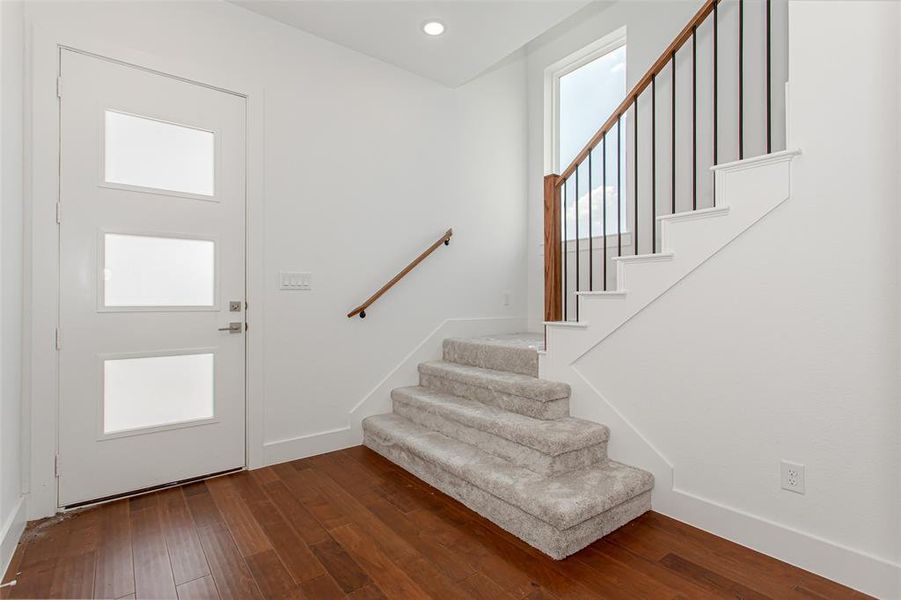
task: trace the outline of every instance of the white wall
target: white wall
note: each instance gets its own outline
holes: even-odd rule
[[[262,267],[265,290],[262,306],[250,306],[250,327],[263,325],[263,396],[249,399],[263,405],[265,461],[284,460],[359,442],[348,428],[351,409],[444,320],[457,317],[525,316],[525,74],[523,60],[513,60],[460,88],[451,89],[226,3],[65,3],[28,3],[25,16],[35,31],[56,29],[154,56],[190,61],[193,67],[231,73],[264,87],[263,182],[265,188]],[[450,227],[456,232],[449,247],[441,249],[371,308],[365,320],[345,318],[347,313]],[[313,292],[279,292],[278,271],[313,271]]]
[[[529,323],[534,330],[543,319],[543,176],[556,170],[546,164],[545,70],[561,60],[625,26],[627,49],[627,88],[631,89],[702,5],[701,0],[681,0],[636,2],[627,0],[613,3],[600,3],[587,7],[527,46],[529,128]],[[718,164],[738,159],[738,8],[735,0],[722,0],[718,12]],[[764,2],[744,2],[745,158],[765,153]],[[713,163],[712,100],[712,15],[697,29],[697,102],[698,208],[712,206],[712,177],[706,169]],[[677,55],[676,166],[677,213],[691,208],[692,129],[692,41],[687,42]],[[667,66],[656,80],[657,215],[671,212],[671,105],[672,81],[671,68]],[[772,112],[773,151],[784,149],[784,86],[787,70],[787,0],[776,0],[771,8]],[[640,192],[639,253],[651,253],[651,103],[649,90],[639,98],[639,186]],[[633,181],[633,125],[631,112],[624,121],[623,139],[629,156],[623,168],[624,212],[632,231]],[[582,290],[587,289],[587,249],[581,255]],[[596,251],[594,280],[600,290],[602,262]],[[580,168],[580,197],[588,188],[587,167]],[[624,234],[622,254],[634,254],[632,238]],[[570,260],[568,290],[574,291],[575,260]],[[594,187],[600,184],[600,153],[595,158]],[[614,161],[609,160],[608,185],[614,192]],[[608,262],[608,286],[615,288],[614,265]],[[614,154],[615,133],[608,140],[608,158]],[[574,297],[571,292],[568,296],[570,320],[574,313]],[[614,248],[608,259],[616,255],[616,239],[607,241]],[[581,233],[587,232],[587,219],[580,222]],[[601,198],[595,198],[595,207],[601,209]]]
[[[23,216],[23,60],[24,38],[23,4],[17,2],[2,2],[0,6],[0,110],[0,567],[5,570],[24,522],[24,513],[21,509],[21,446],[22,334],[23,255],[22,240]]]
[[[899,4],[882,2],[791,2],[790,7],[790,145],[804,153],[793,162],[791,198],[575,363],[578,372],[673,466],[673,487],[709,506],[707,524],[717,533],[742,531],[735,523],[754,521],[770,535],[761,545],[751,526],[732,538],[883,598],[901,598],[901,413],[899,409],[899,158]],[[780,490],[780,460],[806,464],[806,495]],[[850,235],[860,238],[863,244],[842,244]],[[630,432],[613,430],[613,439]]]

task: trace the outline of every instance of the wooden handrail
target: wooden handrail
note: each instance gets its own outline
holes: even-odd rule
[[[544,179],[545,320],[551,322],[566,320],[568,296],[566,250],[570,240],[565,231],[566,198],[564,192],[567,182],[576,174],[574,186],[576,222],[575,263],[575,292],[584,291],[580,287],[580,269],[578,260],[581,249],[578,230],[579,214],[579,167],[588,161],[589,213],[588,253],[589,257],[589,291],[593,291],[591,260],[592,255],[591,212],[593,188],[591,169],[592,153],[630,110],[635,112],[636,124],[639,98],[648,88],[654,94],[653,85],[657,78],[672,62],[673,78],[675,74],[677,52],[690,40],[696,40],[698,28],[713,14],[714,96],[714,140],[716,139],[716,51],[717,39],[716,8],[721,0],[704,0],[701,6],[628,93],[604,123],[560,174],[547,174]],[[638,221],[639,205],[638,184],[638,168],[634,170],[635,180],[633,230],[634,254],[639,254]],[[607,242],[606,211],[602,219],[603,271],[602,290],[607,291]],[[767,90],[769,103],[769,59],[770,53],[769,36],[770,0],[766,0],[767,12],[766,22]],[[620,219],[622,185],[619,178],[619,159],[617,159],[616,192],[618,200],[616,219]],[[697,209],[696,186],[696,166],[693,162],[695,173],[692,180],[692,208]],[[650,252],[656,253],[656,221],[652,221]],[[743,97],[739,90],[739,140],[741,141]],[[694,162],[697,160],[695,114],[692,113]],[[673,190],[675,190],[675,123],[673,129]],[[742,6],[739,2],[739,41],[743,36]],[[617,257],[622,254],[620,226],[617,227]],[[767,103],[767,147],[769,152],[770,120],[770,109]],[[692,48],[692,69],[695,78],[696,49]],[[638,126],[633,129],[635,149],[638,144]],[[739,89],[742,81],[742,58],[739,62]],[[672,196],[672,211],[676,212],[675,191]],[[578,321],[578,296],[576,296],[575,313]],[[657,215],[652,192],[652,211]],[[654,174],[653,144],[651,169]],[[675,89],[673,95],[673,111],[675,111]],[[716,142],[714,142],[714,161],[716,161]],[[738,54],[743,57],[741,41]],[[739,141],[739,159],[743,147]],[[617,140],[617,153],[621,146]],[[603,202],[606,207],[606,190]],[[652,178],[651,190],[655,189]],[[652,140],[654,134],[652,117]]]
[[[720,0],[706,0],[699,10],[626,96],[622,102],[613,112],[610,117],[576,156],[565,170],[561,173],[557,182],[558,186],[562,185],[576,170],[619,119],[632,105],[637,98],[650,84],[653,78],[662,71],[672,58],[673,53],[678,51],[692,35],[694,28],[700,25]]]
[[[453,229],[448,229],[441,238],[436,241],[376,292],[360,305],[347,314],[348,319],[358,315],[362,318],[366,318],[365,310],[377,300],[441,245],[448,245],[453,233]]]

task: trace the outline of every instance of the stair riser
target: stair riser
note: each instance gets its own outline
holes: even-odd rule
[[[536,377],[538,376],[538,354],[534,349],[510,347],[494,344],[482,344],[466,340],[446,339],[443,343],[443,359],[450,362],[489,369],[503,371]]]
[[[420,385],[436,390],[483,403],[530,417],[545,420],[556,419],[569,416],[569,399],[565,398],[543,402],[454,380],[426,373],[420,373]]]
[[[535,472],[544,475],[552,475],[590,467],[606,460],[606,442],[554,456],[494,434],[471,427],[422,409],[401,397],[395,397],[393,402],[394,412],[428,429],[438,432]]]
[[[435,465],[422,459],[398,445],[382,439],[366,430],[364,423],[364,445],[487,518],[496,524],[554,559],[562,559],[574,553],[651,509],[651,492],[646,491],[583,522],[565,529],[558,529]]]

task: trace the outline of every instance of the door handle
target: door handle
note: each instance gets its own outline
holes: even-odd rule
[[[230,322],[228,326],[223,328],[218,328],[218,331],[227,331],[230,333],[241,333],[242,329],[242,322]]]

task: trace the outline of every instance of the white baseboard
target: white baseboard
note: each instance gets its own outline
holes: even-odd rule
[[[653,509],[661,513],[770,556],[874,596],[888,600],[901,600],[901,564],[857,550],[696,494],[676,486],[674,482],[680,467],[669,460],[636,425],[629,421],[584,375],[576,366],[570,366],[570,377],[555,372],[550,378],[569,382],[573,387],[574,415],[605,423],[614,432],[611,439],[610,454],[613,459],[647,469],[654,474]]]
[[[25,528],[27,511],[25,496],[20,496],[3,526],[0,532],[0,565],[2,565],[2,571],[0,571],[0,578],[5,574],[10,564],[18,543]]]
[[[263,460],[265,465],[271,465],[325,453],[360,444],[360,439],[356,436],[349,424],[341,427],[326,431],[312,433],[291,438],[266,442],[263,448]]]
[[[418,363],[441,358],[443,340],[448,337],[468,337],[504,333],[513,333],[526,330],[526,319],[522,317],[477,317],[447,319],[430,332],[406,355],[368,392],[349,410],[346,422],[332,429],[264,443],[263,458],[265,465],[271,465],[338,450],[362,443],[361,422],[365,417],[391,411],[390,391],[397,387],[415,385],[418,380]]]
[[[901,565],[821,538],[694,494],[680,489],[673,489],[658,495],[654,509],[666,515],[775,558],[876,597],[888,600],[901,598]]]

